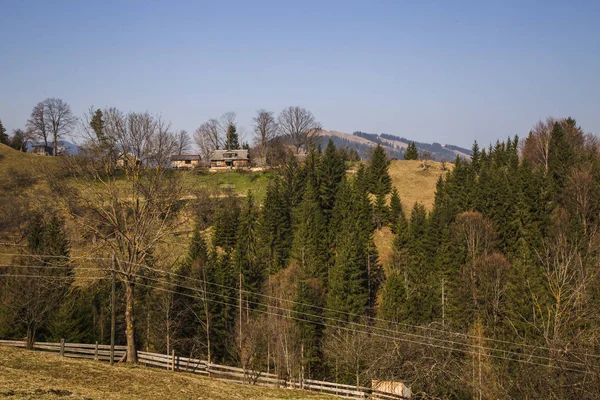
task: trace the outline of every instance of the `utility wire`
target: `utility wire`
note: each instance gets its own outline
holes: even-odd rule
[[[246,304],[251,304],[265,307],[309,317],[352,325],[352,326],[370,329],[374,329],[399,335],[411,336],[423,340],[432,340],[460,346],[464,346],[492,352],[500,352],[505,355],[512,355],[518,357],[527,357],[534,358],[545,361],[553,361],[550,357],[529,354],[517,353],[512,351],[453,341],[446,339],[420,335],[412,333],[404,332],[337,319],[320,315],[311,314],[292,309],[275,306],[263,303],[246,300]],[[147,277],[140,277],[140,279],[146,279],[161,283],[172,284],[181,288],[212,295],[218,296],[234,301],[230,303],[196,296],[171,290],[153,285],[149,285],[138,282],[135,284],[186,296],[205,301],[209,301],[222,304],[233,305],[237,308],[240,307],[236,303],[238,298],[233,296],[185,286],[155,278]],[[419,344],[464,352],[471,354],[479,354],[460,349],[427,342],[422,342],[400,338],[396,336],[383,335],[363,330],[358,331],[384,337],[393,338]],[[338,328],[343,328],[336,325],[325,324],[324,322],[304,319],[299,319],[290,315],[286,317],[324,326],[330,326]],[[55,277],[40,275],[0,275],[7,276],[36,277],[50,279],[54,279]],[[518,362],[527,360],[502,357],[490,354],[489,356]],[[585,364],[573,361],[563,360],[563,362],[579,366],[586,366]],[[108,279],[108,277],[84,277],[87,279]],[[595,355],[583,354],[586,356],[593,356]],[[236,290],[233,286],[228,288]],[[61,277],[71,279],[73,277]],[[263,310],[255,310],[259,312],[263,312]],[[282,316],[281,314],[274,314],[270,314]]]
[[[328,308],[267,295],[257,292],[242,290],[243,293],[260,296],[268,299],[300,305],[323,311],[346,315],[351,317],[360,318],[364,318],[375,321],[417,329],[426,330],[448,335],[454,335],[466,339],[470,338],[479,340],[482,339],[488,341],[547,351],[557,351],[546,347],[527,344],[523,344],[499,339],[489,338],[480,338],[476,336],[445,330],[391,321],[379,318],[360,315],[344,311]],[[212,282],[179,274],[173,272],[151,267],[147,265],[135,263],[124,260],[118,260],[122,263],[131,264],[156,272],[170,275],[226,289],[239,291],[238,288]],[[402,334],[462,345],[467,346],[478,347],[467,343],[455,342],[448,339],[444,339],[404,332],[400,332],[395,330],[376,327],[376,329]],[[0,253],[0,254],[10,256],[22,256],[56,258],[63,258],[66,256],[40,255],[14,254]],[[72,258],[109,261],[111,258],[84,256],[70,257]],[[512,351],[482,346],[480,348],[496,351],[521,355]],[[583,356],[600,358],[600,355],[589,354],[576,352],[570,352],[570,354]],[[356,324],[357,323],[329,318],[328,319],[339,322]],[[199,289],[187,287],[178,284],[177,286],[191,290],[197,290]],[[307,315],[319,318],[323,316],[304,313]],[[267,304],[252,302],[253,304],[265,306]],[[290,309],[280,308],[287,311],[300,312]],[[543,356],[540,356],[533,355],[531,356],[547,359]],[[155,279],[150,277],[144,277],[140,276],[140,278]],[[216,295],[227,296],[221,294],[211,293]],[[122,273],[122,271],[114,270],[118,273]],[[371,326],[363,324],[361,325],[370,327]]]

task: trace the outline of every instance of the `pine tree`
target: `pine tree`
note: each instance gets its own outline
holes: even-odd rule
[[[231,193],[229,196],[220,200],[215,214],[214,231],[214,245],[230,250],[231,250],[235,247],[236,239],[236,234],[238,226],[240,210],[238,201]]]
[[[401,271],[394,270],[389,274],[383,286],[381,294],[381,303],[378,312],[378,318],[393,322],[400,322],[406,320],[406,298],[405,281]]]
[[[479,149],[479,145],[478,145],[477,141],[474,141],[472,148],[472,152],[471,159],[472,166],[475,172],[478,172],[480,168],[481,158],[481,153]]]
[[[412,141],[407,147],[404,153],[404,159],[407,160],[418,160],[418,150],[416,145],[414,141]]]
[[[344,161],[337,151],[331,139],[330,138],[323,157],[319,174],[320,176],[320,190],[321,202],[325,218],[329,223],[334,206],[339,185],[345,174],[345,165]]]
[[[92,117],[90,121],[90,126],[96,135],[97,138],[100,143],[104,143],[106,141],[106,137],[104,133],[104,125],[105,123],[103,119],[103,113],[101,109],[97,109]]]
[[[9,138],[6,132],[6,130],[1,120],[0,121],[0,143],[2,144],[9,145]]]
[[[321,208],[317,191],[313,186],[312,180],[308,180],[302,201],[296,212],[295,219],[296,220],[293,250],[294,256],[305,275],[312,278],[317,278],[326,283],[328,255],[327,238],[327,224]]]
[[[243,300],[256,303],[259,299],[257,294],[260,290],[263,280],[263,272],[262,263],[259,256],[260,252],[259,245],[259,215],[254,204],[252,193],[249,191],[247,197],[246,204],[240,215],[239,222],[234,259],[238,274],[238,290],[254,293],[252,295],[246,294]],[[254,305],[249,307],[254,309]]]
[[[296,321],[299,331],[301,346],[301,362],[303,367],[305,378],[311,379],[316,374],[322,371],[322,356],[320,347],[320,343],[323,335],[323,325],[319,323],[322,319],[321,315],[324,304],[324,291],[320,282],[315,279],[311,279],[301,278],[298,283],[298,287],[293,310],[302,318]]]
[[[329,272],[328,283],[327,308],[337,311],[350,314],[340,314],[329,312],[335,318],[354,322],[358,322],[361,316],[365,315],[369,306],[369,289],[368,285],[369,279],[366,263],[367,255],[367,250],[362,242],[359,232],[360,226],[355,222],[348,222],[345,230],[341,232],[335,262]]]
[[[238,149],[240,148],[239,139],[238,137],[236,125],[234,123],[230,123],[227,127],[226,136],[225,149],[228,150],[233,150]]]
[[[373,220],[376,228],[380,229],[387,224],[390,218],[390,212],[389,208],[386,203],[386,197],[383,193],[378,193],[375,197],[375,203],[373,209]]]
[[[392,193],[390,199],[389,216],[388,220],[392,233],[397,234],[397,228],[400,218],[405,220],[406,218],[401,201],[399,195],[398,191],[395,186],[392,189]]]
[[[390,162],[388,159],[382,146],[378,144],[378,145],[374,150],[367,172],[367,176],[369,188],[369,192],[376,195],[385,196],[391,191],[391,178],[388,171]]]
[[[282,187],[279,178],[276,178],[268,185],[262,211],[260,229],[262,248],[266,251],[267,267],[271,275],[286,266],[291,249],[293,236],[291,211],[289,199],[285,197],[284,189]]]
[[[295,156],[291,154],[287,161],[282,174],[282,182],[281,180],[282,191],[284,198],[288,203],[290,210],[293,209],[299,205],[302,199],[305,182],[306,178],[304,169],[299,166]]]

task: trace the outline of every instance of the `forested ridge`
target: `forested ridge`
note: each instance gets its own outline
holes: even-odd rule
[[[50,181],[54,201],[43,214],[22,212],[23,221],[3,221],[3,227],[23,226],[27,242],[1,271],[0,333],[1,337],[109,343],[110,337],[110,285],[113,272],[117,280],[117,341],[132,348],[204,357],[211,361],[273,372],[290,379],[316,378],[366,386],[374,379],[404,381],[422,398],[598,398],[600,394],[600,284],[598,270],[600,243],[600,156],[597,137],[586,133],[570,118],[539,122],[524,140],[515,137],[480,150],[475,142],[471,161],[457,158],[453,169],[439,179],[432,211],[419,204],[406,210],[388,174],[389,160],[381,146],[376,147],[370,160],[347,172],[346,154],[330,142],[324,150],[312,146],[303,161],[291,154],[269,185],[263,203],[256,202],[251,192],[246,197],[197,195],[185,203],[178,174],[161,167],[161,158],[115,169],[105,139],[91,140],[78,157],[66,158],[61,176]],[[185,226],[191,226],[191,232],[176,239],[189,241],[187,254],[181,254],[175,263],[165,264],[157,249],[159,243]],[[394,234],[393,263],[384,269],[373,241],[374,231],[388,226]],[[86,255],[71,255],[70,244],[76,235],[90,241]],[[16,183],[9,194],[17,200],[25,196]]]

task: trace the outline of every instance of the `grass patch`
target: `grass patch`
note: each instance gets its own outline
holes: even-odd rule
[[[395,160],[390,163],[389,172],[393,183],[398,190],[407,217],[409,217],[412,209],[416,202],[421,202],[429,212],[432,209],[434,201],[436,184],[439,177],[447,172],[442,170],[442,164],[438,162],[429,162],[430,167],[426,170],[422,169],[422,161],[404,160]],[[453,168],[453,164],[446,163],[446,168],[449,170]]]
[[[191,374],[171,372],[139,366],[119,365],[112,366],[97,361],[62,358],[55,354],[36,352],[7,347],[0,347],[0,397],[12,399],[148,399],[241,399],[245,400],[260,399],[332,399],[333,397],[301,391],[296,391],[230,383]]]

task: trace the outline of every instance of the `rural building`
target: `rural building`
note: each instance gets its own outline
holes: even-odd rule
[[[224,169],[239,168],[250,168],[250,161],[249,154],[248,150],[242,149],[237,149],[235,150],[215,150],[211,157],[210,163],[210,167],[218,169],[220,168]]]
[[[121,153],[117,158],[116,163],[116,167],[121,168],[128,166],[139,165],[140,161],[138,157],[137,157],[132,153]]]
[[[411,388],[405,385],[403,382],[389,381],[372,380],[372,389],[387,393],[393,394],[400,395],[406,398],[411,398],[412,396]]]
[[[177,154],[171,156],[170,160],[172,168],[193,168],[199,166],[201,160],[200,155],[196,154]]]
[[[32,154],[41,155],[52,156],[53,154],[53,149],[51,146],[47,146],[43,144],[38,144],[40,145],[33,145],[31,150]]]

